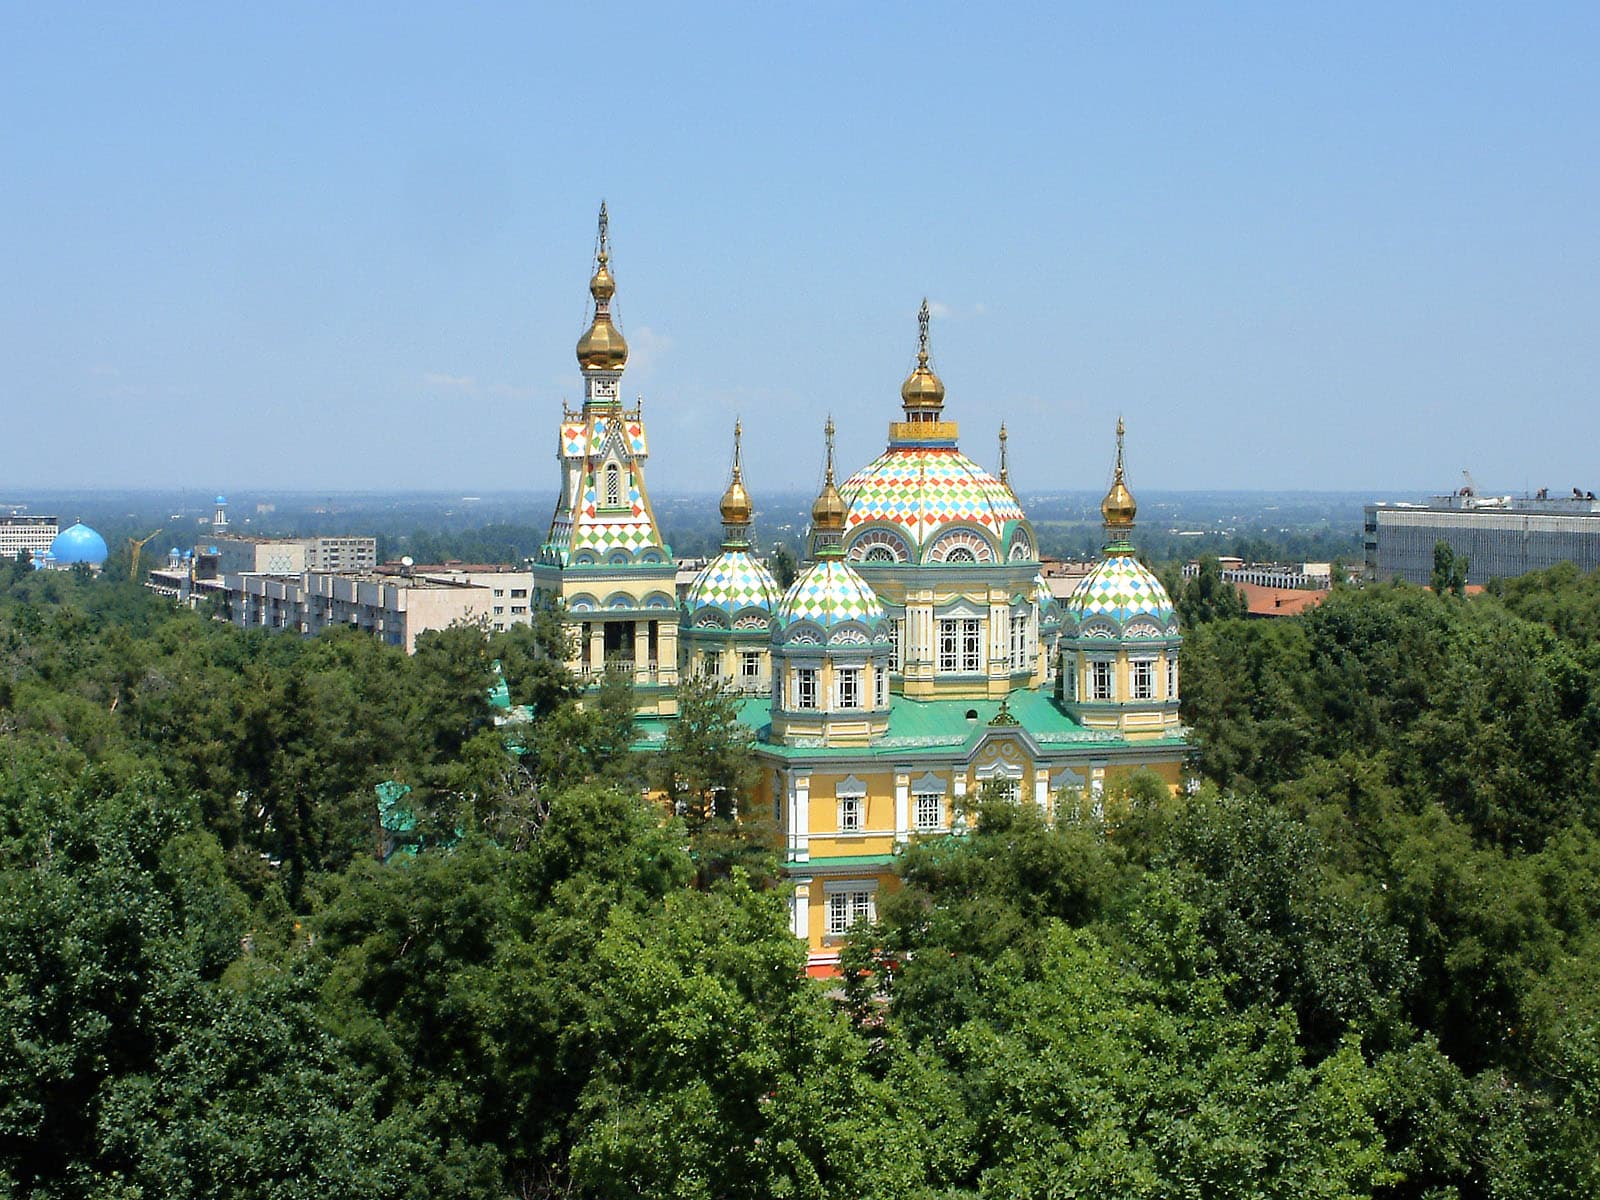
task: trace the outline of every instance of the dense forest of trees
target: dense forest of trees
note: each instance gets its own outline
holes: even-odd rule
[[[1139,775],[1097,808],[1064,796],[1058,819],[980,796],[969,835],[914,843],[900,866],[905,885],[851,941],[843,980],[808,981],[763,828],[735,823],[729,799],[750,783],[727,701],[698,687],[664,751],[634,755],[625,682],[611,679],[588,708],[553,658],[555,622],[496,636],[461,627],[423,637],[413,658],[345,629],[311,641],[212,623],[110,579],[0,567],[0,1194],[47,1197],[878,1197],[1593,1197],[1600,1187],[1600,583],[1562,568],[1467,599],[1404,587],[1341,590],[1301,620],[1247,622],[1213,595],[1189,597],[1183,674],[1197,785],[1178,797]],[[373,785],[389,778],[410,786],[425,850],[380,862]],[[495,659],[535,719],[511,756],[486,701]],[[641,798],[667,791],[676,815]]]

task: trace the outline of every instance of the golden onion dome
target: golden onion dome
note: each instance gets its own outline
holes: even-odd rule
[[[812,508],[813,533],[842,533],[847,515],[847,506],[835,483],[834,470],[834,441],[835,427],[830,414],[825,425],[826,463],[824,484]]]
[[[616,289],[615,281],[608,268],[608,255],[602,253],[599,257],[597,268],[590,282],[591,295],[598,304],[607,302],[614,296]]]
[[[725,525],[749,525],[753,511],[753,505],[742,481],[742,421],[736,420],[734,435],[734,457],[731,481],[720,502],[720,511]]]
[[[628,356],[627,343],[613,322],[608,308],[616,290],[615,280],[609,270],[608,210],[602,201],[599,220],[597,267],[589,285],[595,308],[594,320],[576,344],[576,353],[581,369],[622,371]]]
[[[918,363],[903,384],[901,390],[903,405],[908,410],[942,409],[946,393],[942,381],[929,365],[929,355],[925,349],[918,352]]]
[[[1101,504],[1102,517],[1108,526],[1132,526],[1136,515],[1136,501],[1119,474]]]
[[[829,532],[839,532],[843,530],[846,514],[846,505],[834,482],[829,478],[812,507],[813,528],[818,531]]]
[[[720,500],[720,510],[723,522],[727,524],[748,524],[751,519],[753,508],[750,498],[740,479],[735,476]]]
[[[580,366],[586,369],[620,370],[625,366],[628,356],[627,344],[621,333],[612,322],[608,313],[598,311],[593,322],[577,343],[576,352]]]
[[[1125,483],[1124,473],[1123,442],[1125,430],[1123,419],[1119,417],[1116,430],[1117,448],[1113,482],[1101,505],[1103,520],[1108,527],[1126,528],[1133,525],[1137,510],[1136,501]]]

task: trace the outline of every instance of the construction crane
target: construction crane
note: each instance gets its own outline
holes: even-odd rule
[[[138,577],[138,567],[143,548],[164,530],[159,528],[142,539],[129,536],[127,540],[130,552],[130,581],[136,582]]]

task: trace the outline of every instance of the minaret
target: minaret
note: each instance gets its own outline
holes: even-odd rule
[[[846,506],[835,484],[834,453],[835,427],[830,413],[825,426],[826,450],[826,464],[824,484],[812,508],[811,553],[814,559],[841,558],[843,551],[842,543],[846,514]]]
[[[598,221],[596,269],[589,285],[594,304],[594,315],[589,327],[576,344],[576,354],[585,382],[584,408],[620,406],[619,381],[627,361],[628,352],[626,342],[611,318],[610,305],[616,290],[615,281],[609,269],[610,250],[607,207],[602,200]]]
[[[742,422],[736,419],[734,434],[734,455],[731,481],[720,502],[720,511],[723,523],[724,537],[722,545],[723,550],[744,549],[750,545],[750,529],[752,514],[752,503],[743,483],[741,454]]]

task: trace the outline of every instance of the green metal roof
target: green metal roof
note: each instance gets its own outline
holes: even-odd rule
[[[1001,700],[946,700],[920,701],[892,695],[888,731],[869,746],[846,747],[790,746],[770,742],[770,700],[762,695],[738,701],[739,719],[756,733],[761,750],[790,759],[873,758],[900,760],[913,754],[942,751],[959,755],[970,749],[991,729],[1013,728],[1025,733],[1044,750],[1067,746],[1121,751],[1185,746],[1183,738],[1159,738],[1130,741],[1111,731],[1091,730],[1077,723],[1043,690],[1020,689],[1009,693],[1004,702],[1013,724],[990,724],[1000,714]],[[672,718],[636,718],[634,749],[645,751],[661,748]]]
[[[787,860],[782,864],[785,871],[791,874],[821,873],[826,871],[854,869],[864,867],[877,867],[893,865],[898,856],[893,853],[840,856],[819,856],[806,861]]]

